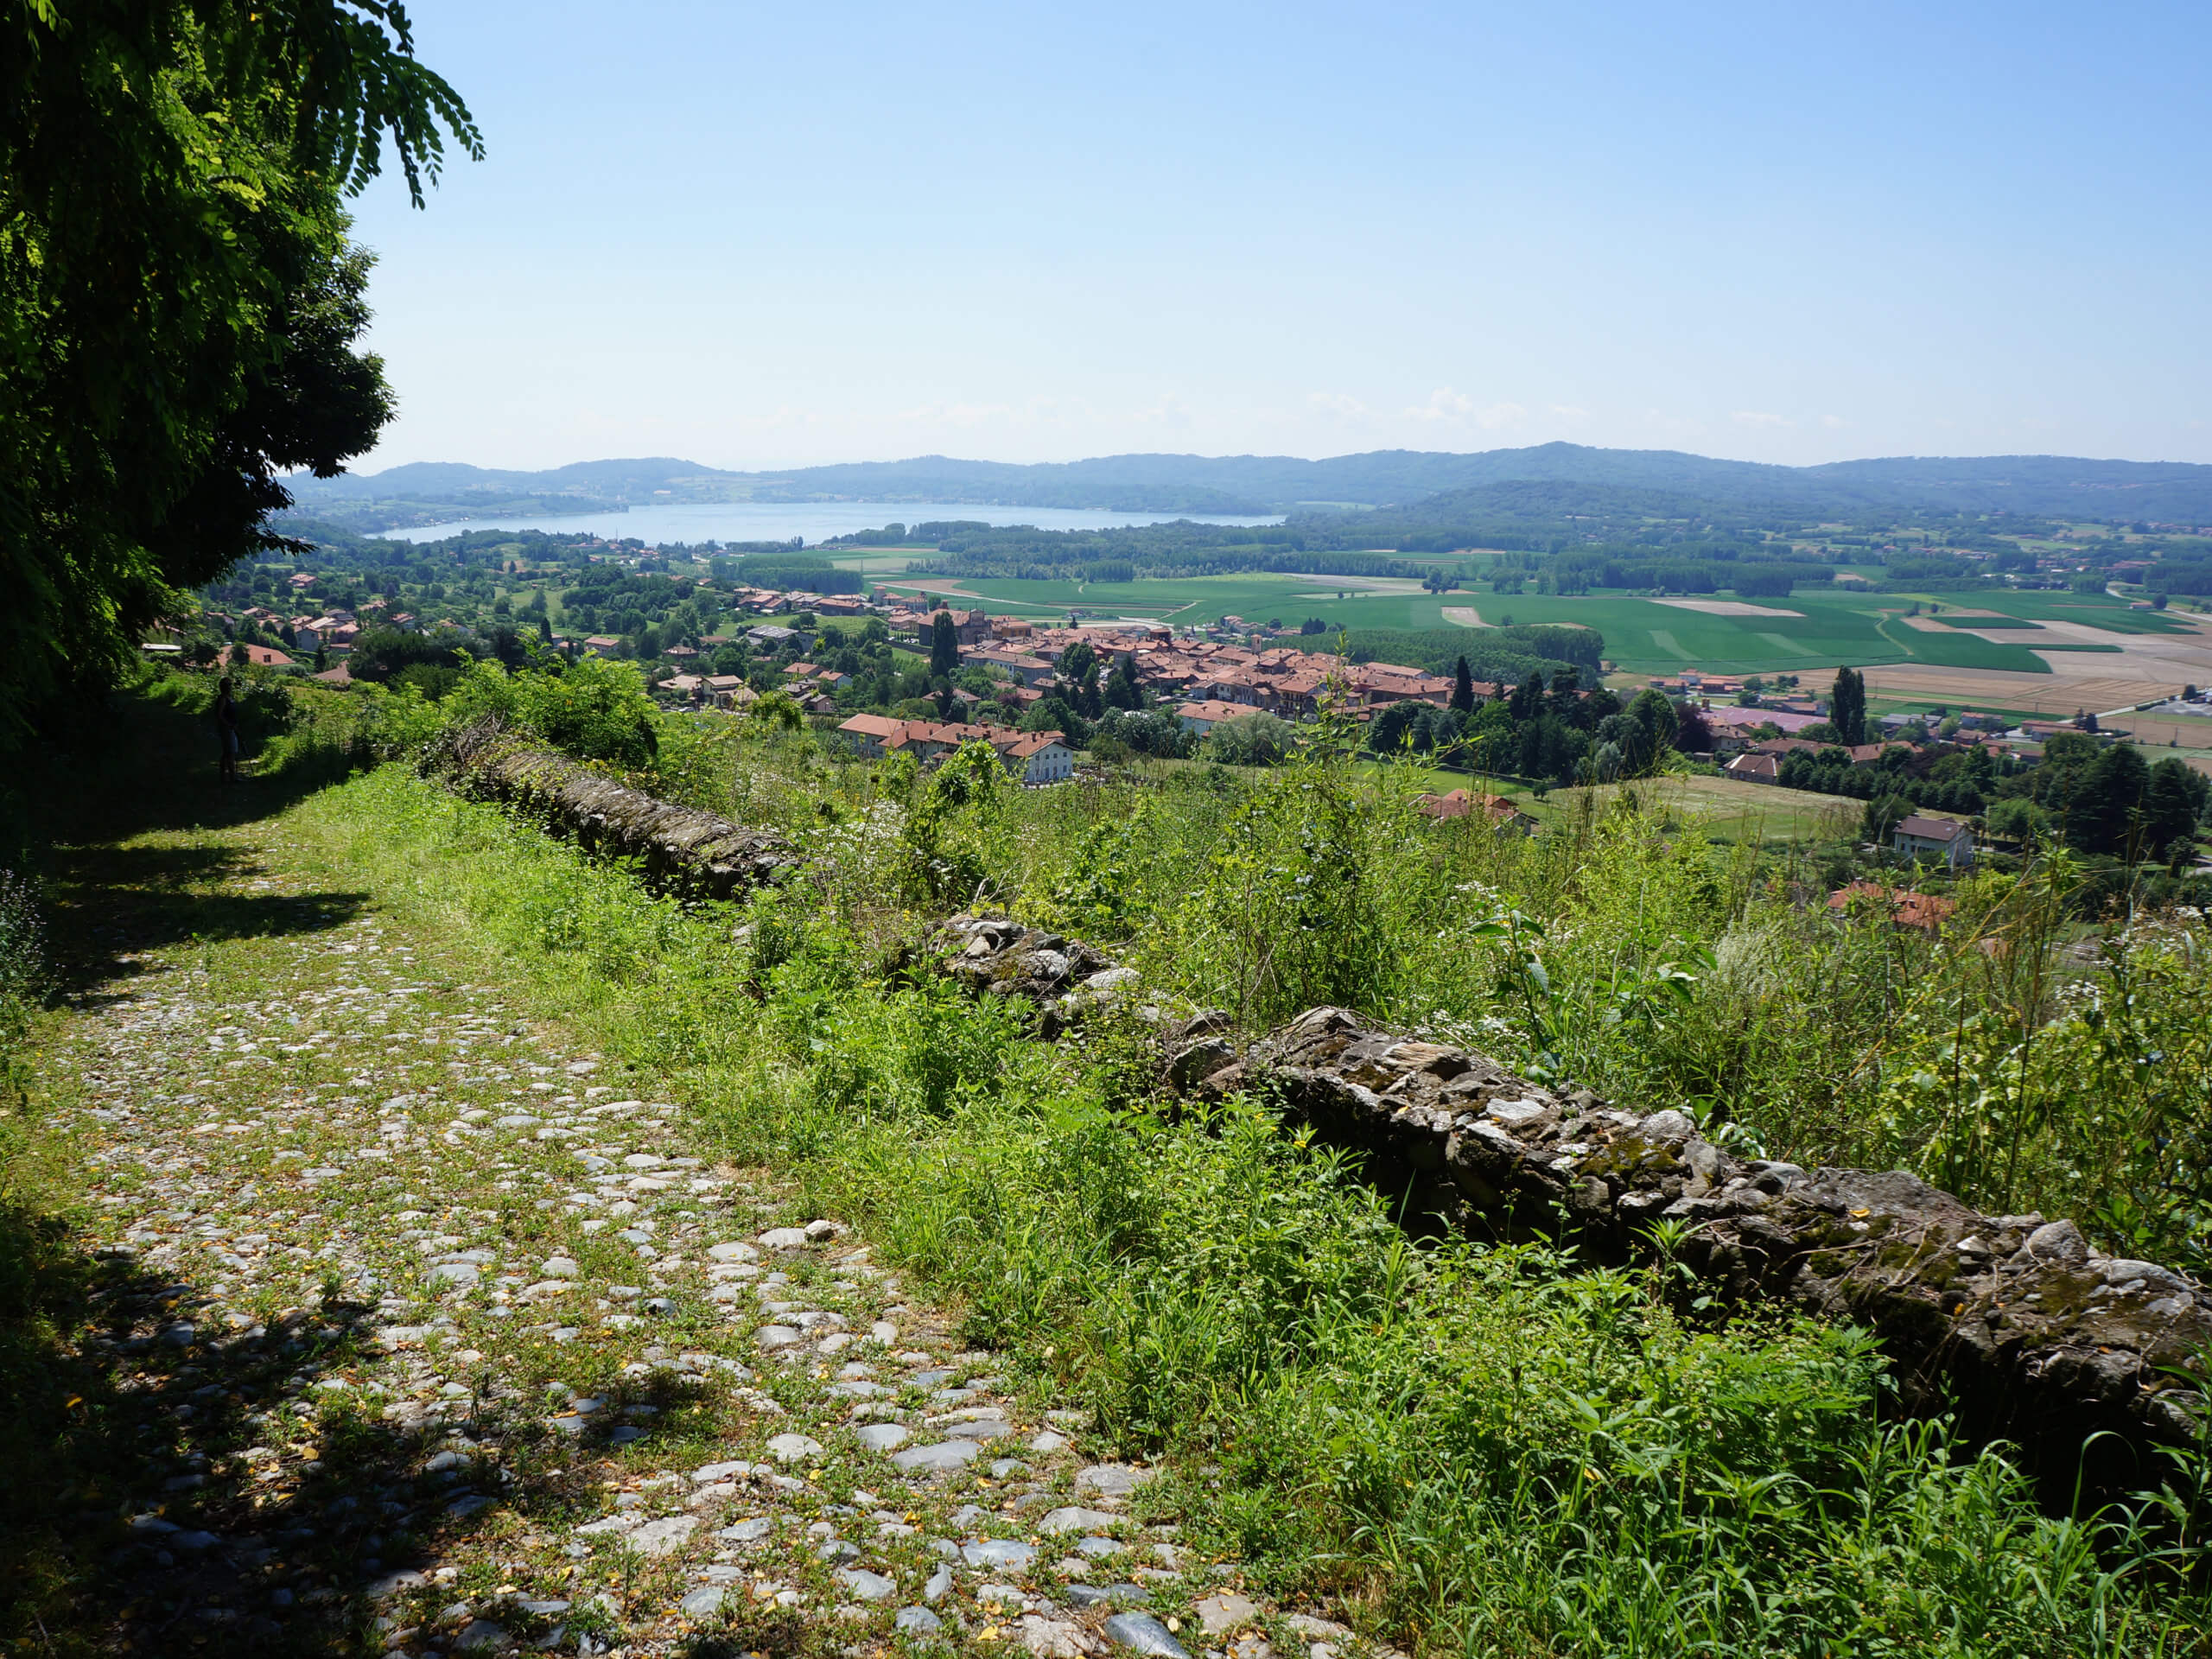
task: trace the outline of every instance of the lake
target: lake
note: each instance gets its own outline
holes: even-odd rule
[[[587,512],[570,515],[516,513],[386,531],[383,537],[420,543],[481,530],[584,531],[613,539],[637,538],[649,544],[784,541],[800,537],[809,544],[897,522],[907,524],[954,519],[1057,531],[1121,527],[1187,519],[1192,523],[1229,525],[1276,524],[1284,521],[1281,515],[1243,517],[999,506],[931,502],[889,503],[712,503],[641,507],[618,512]]]

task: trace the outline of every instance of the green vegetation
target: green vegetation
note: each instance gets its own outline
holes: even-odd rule
[[[1179,1454],[1192,1475],[1172,1493],[1201,1543],[1251,1563],[1267,1585],[1357,1608],[1370,1626],[1442,1651],[1824,1652],[1877,1627],[1895,1652],[2142,1652],[2186,1649],[2201,1616],[2170,1566],[2150,1556],[2164,1510],[2111,1511],[2090,1522],[2046,1520],[1998,1453],[1954,1452],[1938,1433],[1879,1425],[1879,1363],[1849,1333],[1749,1319],[1719,1331],[1670,1311],[1664,1275],[1593,1272],[1545,1251],[1407,1240],[1343,1163],[1297,1143],[1257,1099],[1211,1116],[1160,1111],[1129,1034],[1106,1030],[1083,1052],[1032,1043],[1006,1010],[878,971],[876,943],[907,938],[931,887],[909,837],[851,834],[846,822],[899,822],[899,781],[836,768],[791,737],[741,741],[690,788],[726,804],[734,791],[808,847],[814,880],[749,906],[752,999],[733,983],[724,920],[683,915],[520,827],[390,772],[311,803],[300,822],[384,894],[493,942],[546,1002],[602,1033],[609,1053],[677,1077],[737,1158],[795,1167],[824,1206],[868,1217],[889,1253],[965,1299],[971,1339],[1005,1348],[1093,1403],[1116,1434]],[[1124,793],[906,797],[931,813],[934,855],[955,851],[1014,908],[1104,928],[1155,984],[1266,1020],[1326,995],[1466,1034],[1528,1067],[1569,1069],[1625,1098],[1682,1100],[1788,1149],[1912,1156],[1989,1199],[2158,1189],[2144,1136],[2117,1147],[2084,1116],[2006,1119],[2005,1020],[2024,1017],[2038,1044],[2022,1084],[2087,1101],[2160,1052],[2123,1096],[2131,1113],[2182,1113],[2205,1038],[2177,948],[2111,936],[2115,964],[2078,982],[2093,1001],[2060,1012],[2049,874],[1983,888],[1956,942],[1804,915],[1766,893],[1755,868],[1627,804],[1535,843],[1421,825],[1405,808],[1406,778],[1373,779],[1315,758],[1249,791],[1208,781]],[[1945,1031],[1955,1002],[1977,1011],[1977,1090],[1929,1086],[1900,1062]],[[1505,969],[1525,947],[1545,965],[1542,1019],[1531,1023]],[[1544,923],[1491,941],[1479,925],[1517,910]],[[2082,1007],[2127,1007],[2126,1033],[2094,1031]],[[2015,944],[2003,959],[1973,947],[1994,930]]]
[[[2210,1618],[2196,1588],[2195,1461],[2144,1471],[2151,1497],[2053,1516],[2006,1458],[1884,1416],[1884,1366],[1862,1335],[1796,1319],[1713,1319],[1685,1301],[1668,1268],[1602,1270],[1548,1249],[1409,1235],[1352,1163],[1287,1131],[1262,1093],[1207,1113],[1160,1097],[1141,1026],[1105,1019],[1080,1046],[1036,1042],[1016,1011],[915,976],[903,948],[942,906],[976,896],[1107,944],[1161,998],[1228,1007],[1250,1029],[1331,999],[1630,1101],[1682,1104],[1731,1142],[1791,1157],[1912,1166],[1986,1205],[2073,1212],[2112,1249],[2194,1264],[2207,1250],[2197,1097],[2212,1046],[2191,962],[2208,942],[2190,915],[2083,925],[2066,900],[2075,874],[2063,856],[1961,884],[1953,925],[1934,937],[1796,903],[1780,869],[1627,791],[1559,815],[1534,841],[1418,816],[1419,766],[1360,767],[1325,747],[1249,780],[1199,766],[1045,791],[1006,789],[989,764],[914,775],[842,761],[803,729],[661,715],[635,782],[783,831],[810,860],[804,879],[734,907],[680,906],[488,806],[457,799],[391,766],[304,798],[283,825],[348,891],[484,954],[482,972],[705,1111],[700,1125],[731,1159],[790,1171],[815,1211],[863,1219],[881,1255],[963,1307],[965,1336],[1039,1385],[1089,1403],[1121,1445],[1167,1454],[1178,1473],[1146,1499],[1199,1551],[1244,1560],[1253,1582],[1428,1653],[1744,1654],[1847,1651],[1872,1631],[1898,1654],[2194,1652]],[[582,694],[483,663],[468,678],[525,725],[556,733]],[[326,706],[423,709],[410,693],[291,687],[289,720],[328,722]],[[604,664],[606,739],[620,745],[626,667]],[[277,731],[249,791],[282,787]],[[176,708],[198,676],[156,688]]]
[[[168,0],[130,0],[98,9],[13,6],[1,26],[0,222],[0,742],[19,743],[45,700],[111,682],[137,653],[141,633],[249,550],[278,544],[265,516],[290,501],[279,474],[301,467],[327,475],[372,445],[392,410],[379,359],[359,351],[369,256],[348,244],[341,199],[378,173],[388,145],[419,201],[421,179],[436,175],[444,130],[474,154],[479,141],[465,107],[443,81],[416,61],[404,11],[343,0],[275,0],[256,10]]]

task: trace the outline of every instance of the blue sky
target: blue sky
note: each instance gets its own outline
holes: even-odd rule
[[[421,54],[462,91],[486,132],[487,160],[453,164],[420,214],[390,179],[358,201],[357,235],[381,254],[372,298],[402,415],[361,471],[419,459],[521,467],[658,453],[743,468],[938,453],[1027,461],[1144,449],[1321,455],[1387,447],[1471,450],[1562,439],[1798,463],[1861,455],[2031,452],[2212,461],[2212,130],[2201,84],[2212,17],[2203,4],[1120,5],[1089,9],[420,0]]]

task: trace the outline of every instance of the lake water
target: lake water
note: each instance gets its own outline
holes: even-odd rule
[[[889,503],[715,503],[641,507],[621,512],[589,512],[569,515],[518,513],[387,531],[384,537],[420,543],[486,529],[584,531],[613,539],[637,538],[649,544],[787,541],[797,536],[810,544],[896,522],[907,524],[954,519],[1057,531],[1120,527],[1188,519],[1193,523],[1229,525],[1277,524],[1284,521],[1281,515],[1242,517],[1000,506],[928,502]]]

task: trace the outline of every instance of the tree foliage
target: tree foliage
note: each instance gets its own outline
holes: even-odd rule
[[[0,24],[0,741],[21,740],[40,701],[71,684],[98,684],[130,657],[143,632],[250,550],[281,544],[265,519],[290,501],[281,474],[302,468],[327,477],[370,446],[392,411],[379,359],[358,351],[369,257],[348,244],[341,200],[395,160],[415,198],[440,169],[446,133],[474,156],[481,141],[458,95],[416,59],[404,10],[384,0],[116,0],[65,7],[29,0]]]

